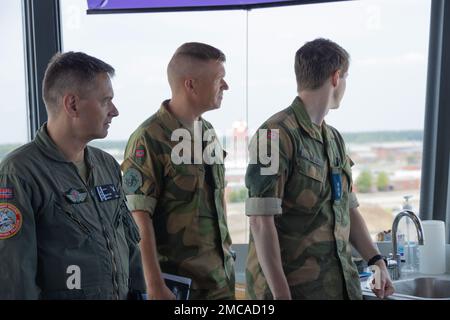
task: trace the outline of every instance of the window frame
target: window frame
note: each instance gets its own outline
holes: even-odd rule
[[[422,172],[421,187],[420,216],[422,220],[437,219],[446,221],[447,241],[450,242],[450,138],[450,126],[446,123],[446,119],[450,119],[450,2],[443,0],[432,0],[431,5],[428,63],[424,131]],[[46,112],[41,93],[43,76],[49,59],[62,48],[60,0],[22,0],[25,40],[25,58],[27,78],[29,137],[33,139],[37,130],[47,119]],[[313,3],[344,1],[348,0],[321,0]]]

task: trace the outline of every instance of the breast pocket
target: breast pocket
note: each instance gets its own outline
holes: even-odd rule
[[[124,233],[127,239],[136,245],[140,240],[139,229],[132,217],[125,200],[122,200],[119,205],[114,220],[114,226],[117,231],[123,227]]]
[[[74,208],[61,202],[55,201],[49,205],[53,209],[48,211],[42,216],[37,224],[38,232],[37,230],[39,253],[39,261],[40,265],[36,280],[43,291],[53,291],[64,290],[66,287],[66,282],[69,276],[67,272],[69,265],[77,265],[82,271],[81,280],[81,287],[97,282],[102,273],[99,261],[101,254],[99,250],[101,246],[94,227],[88,223],[81,217],[81,213]]]
[[[130,228],[130,224],[128,219],[132,219],[131,215],[125,202],[123,199],[120,199],[113,219],[114,233],[114,238],[116,241],[117,249],[117,253],[119,257],[120,261],[120,267],[118,268],[119,278],[118,276],[119,282],[123,281],[124,285],[127,280],[129,276],[130,258],[130,250],[135,250],[131,247],[135,247],[139,240],[139,235],[138,230],[134,230]]]
[[[195,165],[189,164],[182,164],[178,165],[170,164],[165,185],[164,196],[167,200],[173,200],[177,201],[190,202],[196,194],[198,186],[198,170]]]
[[[92,227],[81,217],[79,213],[74,210],[67,205],[62,203],[54,202],[54,210],[53,223],[49,223],[48,226],[52,229],[58,230],[64,234],[64,241],[67,241],[67,245],[77,245],[81,242],[83,242],[86,238],[91,236],[92,231]]]
[[[317,163],[313,162],[306,158],[299,156],[296,160],[291,177],[290,178],[285,189],[285,193],[290,200],[292,206],[296,207],[300,212],[312,214],[316,212],[320,206],[320,196],[324,188],[325,174],[324,166]]]

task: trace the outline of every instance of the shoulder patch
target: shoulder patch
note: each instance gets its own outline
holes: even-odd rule
[[[13,188],[2,187],[4,188],[0,188],[0,199],[12,199],[14,196]]]
[[[143,145],[139,145],[135,150],[135,161],[140,165],[142,165],[145,159],[146,155],[145,147]]]
[[[22,216],[18,208],[13,205],[9,203],[0,203],[0,240],[8,239],[14,236],[20,229],[22,225]]]
[[[125,172],[123,176],[123,188],[125,192],[125,193],[129,194],[133,193],[139,188],[142,186],[142,176],[140,172],[136,169],[134,168],[130,168],[125,171]]]
[[[141,145],[137,147],[135,151],[135,157],[138,158],[144,158],[145,156],[145,150],[144,146]]]

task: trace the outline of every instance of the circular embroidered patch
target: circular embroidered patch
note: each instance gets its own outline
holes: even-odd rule
[[[123,179],[123,188],[125,192],[125,193],[130,194],[135,192],[138,188],[142,186],[142,177],[141,173],[137,170],[133,168],[128,168],[124,174]]]
[[[13,237],[20,230],[22,223],[22,216],[18,208],[13,205],[9,203],[0,203],[0,240],[1,240]]]

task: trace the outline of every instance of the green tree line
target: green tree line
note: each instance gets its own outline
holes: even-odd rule
[[[355,182],[358,192],[365,193],[371,192],[376,190],[381,191],[388,191],[390,182],[389,177],[387,173],[383,171],[379,172],[376,179],[370,170],[363,170],[358,177]]]
[[[380,131],[366,132],[346,133],[342,133],[343,136],[346,143],[359,143],[384,142],[411,141],[423,141],[423,131],[419,130],[409,130],[407,131]]]

